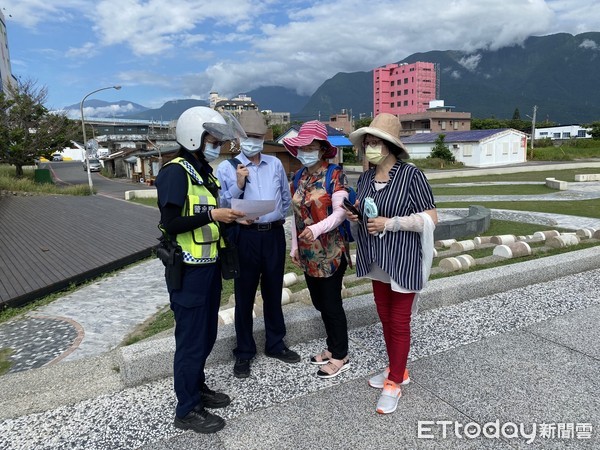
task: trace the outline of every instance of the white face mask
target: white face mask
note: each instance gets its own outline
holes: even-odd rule
[[[383,146],[380,144],[375,146],[372,145],[368,145],[365,152],[365,156],[370,163],[377,165],[381,164],[387,157],[389,153],[384,155],[382,152]]]
[[[262,151],[263,147],[264,140],[259,138],[248,137],[240,140],[240,145],[242,153],[247,157],[250,158],[256,155]]]
[[[306,167],[311,167],[319,162],[319,152],[315,151],[309,152],[298,150],[296,158]]]
[[[220,153],[220,150],[221,146],[218,146],[208,142],[206,142],[204,151],[204,155],[205,159],[209,162],[211,162],[217,159]]]

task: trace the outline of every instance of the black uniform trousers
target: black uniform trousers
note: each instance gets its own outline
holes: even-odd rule
[[[169,290],[171,301],[170,305],[175,317],[175,338],[176,346],[174,360],[174,388],[177,399],[176,416],[182,418],[197,406],[202,406],[199,388],[205,381],[204,371],[206,360],[211,352],[216,341],[218,325],[218,314],[220,305],[222,284],[220,267],[218,263],[204,265],[192,266],[185,266],[182,284],[182,288],[178,290]]]
[[[310,276],[305,273],[305,278],[312,302],[314,306],[321,314],[326,331],[327,337],[326,339],[327,349],[331,352],[334,359],[342,359],[346,357],[348,352],[348,333],[347,320],[343,306],[341,293],[343,277],[347,266],[346,258],[342,255],[342,260],[339,266],[333,275],[329,277],[314,277]]]
[[[235,281],[235,325],[237,341],[237,346],[233,352],[236,357],[243,359],[250,359],[256,355],[256,346],[253,334],[253,320],[252,315],[256,292],[260,281],[265,327],[265,351],[269,353],[276,353],[282,351],[285,345],[283,341],[286,331],[281,301],[286,252],[284,226],[278,224],[267,230],[261,230],[259,223],[253,226],[246,226],[240,225],[237,241],[240,264],[240,275]]]

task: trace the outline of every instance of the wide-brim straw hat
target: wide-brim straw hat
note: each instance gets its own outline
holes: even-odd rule
[[[337,153],[337,148],[327,141],[328,133],[325,125],[319,121],[315,120],[304,123],[301,127],[297,136],[290,138],[283,138],[283,144],[289,153],[296,157],[298,153],[298,147],[303,147],[309,145],[315,140],[323,142],[328,147],[323,156],[326,159],[332,159]]]
[[[375,136],[392,144],[399,148],[401,150],[400,159],[408,159],[409,157],[408,150],[401,141],[399,137],[401,129],[401,125],[397,116],[387,113],[381,113],[375,117],[369,126],[360,128],[356,130],[349,135],[349,138],[355,147],[362,148],[364,136],[368,134]]]

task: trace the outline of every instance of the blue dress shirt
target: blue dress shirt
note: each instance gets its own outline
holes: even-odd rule
[[[217,177],[221,183],[220,202],[220,207],[231,207],[231,199],[242,197],[246,200],[275,200],[276,205],[274,211],[260,217],[256,222],[263,223],[284,220],[291,203],[291,197],[288,179],[281,161],[275,156],[260,154],[260,161],[258,165],[253,164],[246,156],[241,153],[235,157],[248,168],[249,173],[244,190],[239,189],[237,183],[236,170],[230,162],[226,160],[220,163],[217,169]]]

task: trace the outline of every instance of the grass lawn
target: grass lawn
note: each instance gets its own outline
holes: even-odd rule
[[[434,196],[449,195],[539,195],[557,193],[557,189],[551,189],[544,185],[518,184],[513,185],[494,185],[472,186],[437,186],[433,185],[432,189]]]
[[[487,182],[494,182],[498,181],[507,182],[517,182],[521,181],[534,182],[544,182],[546,178],[552,177],[562,181],[573,182],[576,174],[591,174],[600,173],[600,167],[561,170],[559,165],[556,170],[535,172],[535,171],[528,172],[512,173],[493,175],[470,176],[449,178],[437,179],[428,180],[431,185],[439,184],[456,183]]]
[[[13,350],[9,348],[0,348],[0,376],[8,372],[12,366],[12,364],[9,358],[13,352]]]

